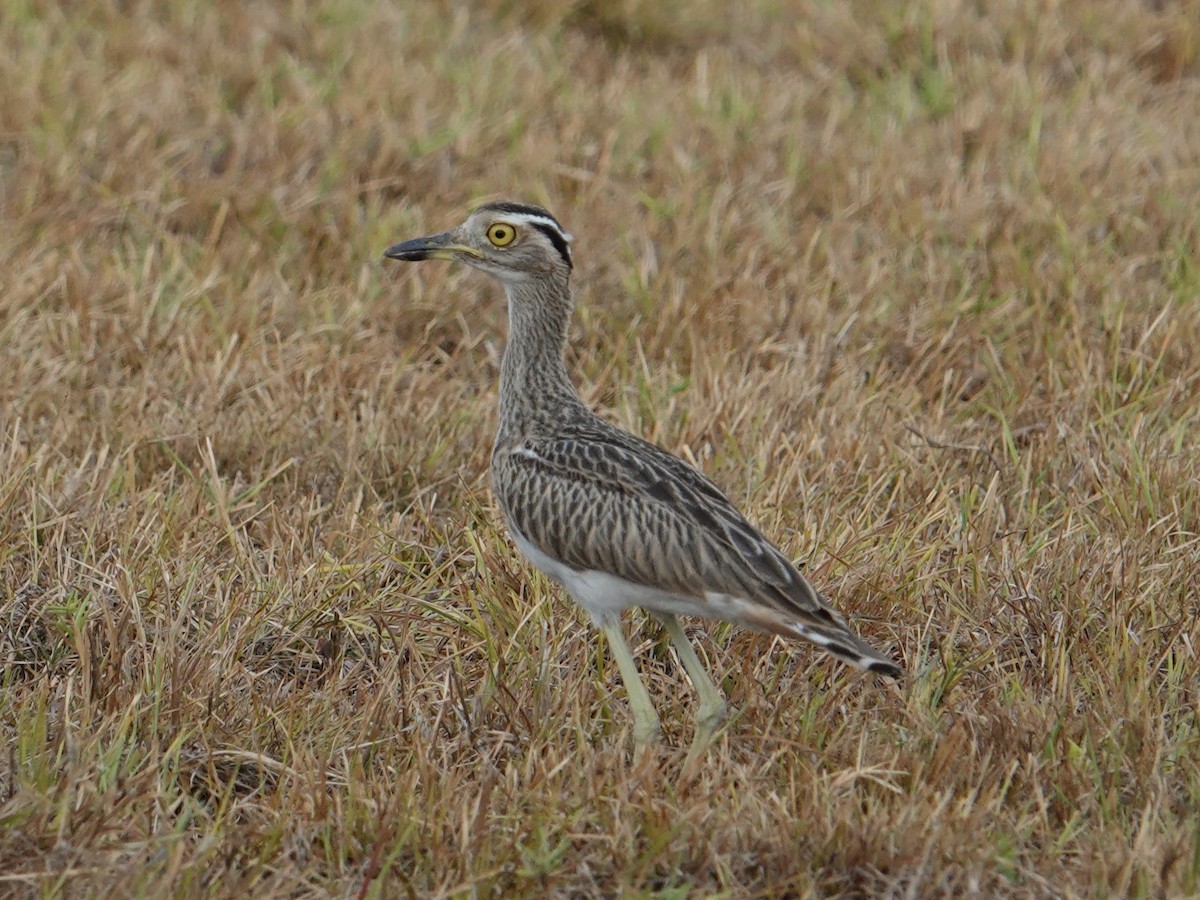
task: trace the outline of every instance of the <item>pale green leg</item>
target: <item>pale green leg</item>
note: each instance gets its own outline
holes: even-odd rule
[[[625,685],[634,721],[634,740],[639,746],[653,742],[660,733],[660,723],[649,694],[641,679],[631,651],[621,630],[619,622],[614,622],[603,629]]]
[[[697,728],[689,758],[693,756],[706,746],[725,716],[726,704],[721,692],[710,679],[675,615],[660,615],[658,617],[663,624],[672,643],[699,696],[700,704],[697,716]]]

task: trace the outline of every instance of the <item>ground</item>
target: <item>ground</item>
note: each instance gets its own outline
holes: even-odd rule
[[[913,896],[1200,896],[1200,621],[1200,4],[1189,2],[695,0],[474,2],[26,0],[0,22],[0,685],[0,893],[18,896]],[[625,622],[666,731],[659,746],[639,758],[616,666],[587,618],[521,559],[505,537],[486,485],[506,309],[494,283],[446,263],[384,264],[388,244],[455,225],[472,204],[501,197],[543,203],[574,233],[578,309],[568,358],[585,398],[610,419],[698,463],[908,675],[889,686],[800,646],[703,620],[686,624],[734,711],[700,768],[684,771],[697,697],[658,627],[639,612]]]

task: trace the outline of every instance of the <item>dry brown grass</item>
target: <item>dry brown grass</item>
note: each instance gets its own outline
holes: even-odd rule
[[[1200,724],[1197,720],[1200,554],[1200,6],[1192,2],[704,2],[377,3],[372,1],[28,3],[0,15],[0,649],[0,892],[25,896],[582,894],[1164,896],[1200,895]],[[583,616],[517,558],[501,531],[485,487],[505,312],[494,285],[450,267],[384,268],[378,254],[389,242],[453,224],[471,202],[502,195],[546,202],[577,235],[579,316],[571,358],[586,397],[613,419],[699,461],[911,675],[900,690],[882,690],[803,648],[700,622],[696,635],[737,712],[697,779],[679,781],[695,698],[657,630],[638,615],[630,624],[668,733],[657,756],[635,766],[618,673]]]

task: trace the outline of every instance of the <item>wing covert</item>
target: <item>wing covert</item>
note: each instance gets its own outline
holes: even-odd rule
[[[844,624],[788,560],[745,519],[715,485],[693,467],[652,444],[621,435],[621,442],[591,432],[578,438],[529,439],[497,452],[497,496],[512,524],[544,550],[578,569],[599,568],[640,584],[699,594],[714,591],[756,599],[783,612],[840,625]],[[561,510],[564,501],[577,512],[576,523],[533,521],[530,512],[549,491],[563,496],[552,506]]]

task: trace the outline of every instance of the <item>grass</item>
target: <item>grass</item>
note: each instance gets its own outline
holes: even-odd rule
[[[1199,661],[1200,439],[1200,7],[1195,3],[914,2],[598,3],[139,2],[28,2],[0,18],[0,467],[0,859],[0,895],[463,896],[467,895],[1200,896]],[[713,623],[689,624],[736,713],[697,777],[680,780],[696,698],[661,633],[640,614],[626,621],[667,732],[658,753],[635,762],[619,676],[594,628],[508,545],[485,486],[505,314],[496,286],[450,266],[384,267],[379,254],[391,242],[453,225],[472,202],[502,196],[545,202],[576,235],[578,313],[570,356],[584,395],[610,418],[700,463],[911,676],[886,690],[800,647]]]

